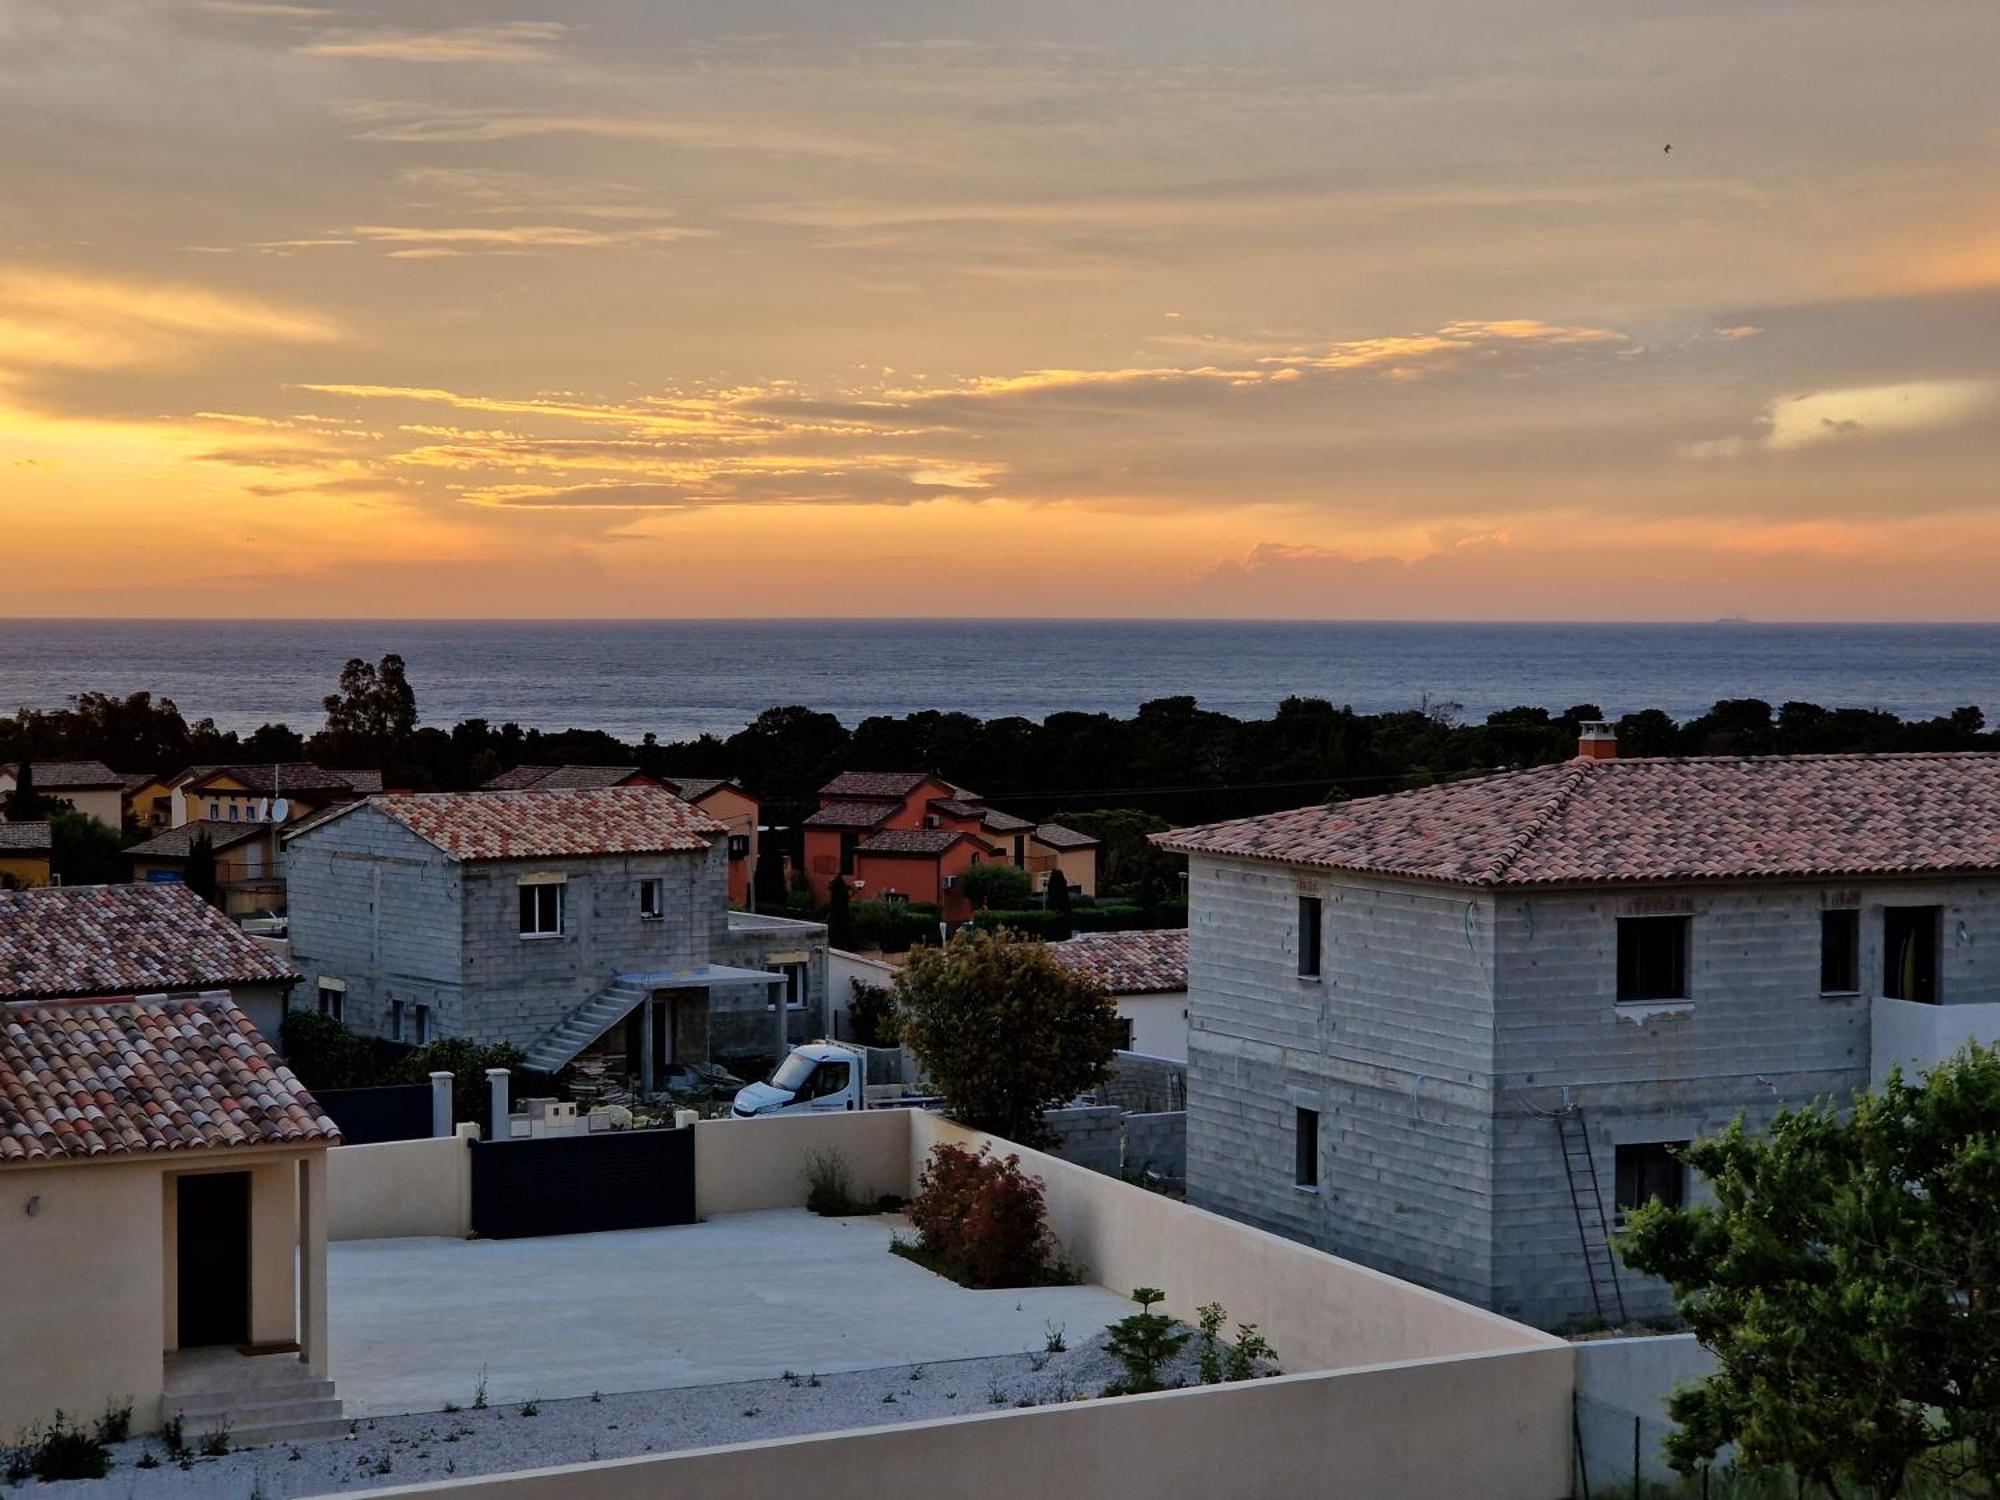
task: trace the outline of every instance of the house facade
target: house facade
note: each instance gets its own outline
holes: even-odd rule
[[[29,763],[36,797],[65,804],[115,830],[122,827],[124,778],[99,761],[34,761]],[[19,783],[20,767],[15,764],[0,765],[0,806],[4,806]]]
[[[719,1038],[747,1031],[768,1039],[763,1054],[781,1053],[780,1027],[824,1000],[824,928],[816,924],[751,919],[728,911],[726,829],[657,785],[372,797],[285,835],[293,953],[307,980],[296,1002],[336,1015],[352,1028],[415,1044],[447,1036],[518,1046],[531,1066],[551,1072],[588,1052],[647,1086],[670,1061],[709,1061]]]
[[[294,1436],[333,1435],[343,1429],[327,1366],[325,1149],[338,1140],[337,1129],[227,993],[195,997],[101,996],[50,1002],[0,1002],[0,1221],[6,1224],[8,1358],[0,1359],[0,1432],[19,1434],[66,1412],[88,1424],[98,1412],[130,1403],[133,1431],[156,1430],[171,1403],[177,1379],[207,1351],[227,1351],[228,1360],[193,1366],[192,1388],[240,1390],[236,1440],[257,1442],[257,1404],[289,1400],[285,1431]],[[274,1352],[236,1359],[255,1345]]]
[[[52,826],[45,821],[28,821],[18,823],[0,822],[0,889],[21,889],[47,886],[52,878]]]
[[[948,922],[969,919],[972,905],[956,892],[958,877],[974,864],[995,861],[1027,870],[1037,891],[1046,889],[1050,872],[1060,867],[1074,892],[1094,896],[1097,840],[1057,824],[1037,824],[987,806],[980,795],[925,772],[844,772],[819,790],[820,806],[803,824],[804,867],[816,901],[827,902],[834,878],[846,880],[857,898],[939,903]]]
[[[217,892],[226,914],[237,918],[265,910],[283,911],[287,901],[276,853],[275,824],[233,823],[201,819],[161,831],[124,851],[134,883],[184,884],[197,843],[206,835],[213,851]]]
[[[1626,1211],[1654,1197],[1689,1202],[1703,1192],[1673,1152],[1741,1115],[1754,1129],[1783,1107],[1848,1096],[1871,1081],[1871,1037],[1884,1015],[1953,1010],[1976,1030],[2000,1036],[2000,965],[1983,956],[1979,939],[2000,929],[2000,755],[1615,760],[1599,727],[1585,757],[1556,766],[1161,835],[1158,843],[1190,856],[1189,1194],[1192,1201],[1545,1326],[1627,1321],[1668,1311],[1666,1289],[1619,1266],[1609,1245]]]

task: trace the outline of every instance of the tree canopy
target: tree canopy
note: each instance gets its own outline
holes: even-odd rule
[[[1682,1315],[1719,1361],[1716,1373],[1674,1395],[1670,1409],[1680,1428],[1667,1442],[1672,1462],[1689,1471],[1731,1444],[1744,1464],[1786,1467],[1834,1497],[1864,1486],[1881,1500],[1897,1495],[1918,1472],[1976,1495],[2000,1495],[2000,1053],[1974,1045],[1912,1084],[1897,1073],[1844,1116],[1831,1102],[1781,1113],[1766,1132],[1753,1135],[1741,1123],[1689,1147],[1685,1157],[1712,1187],[1713,1202],[1675,1209],[1655,1203],[1638,1211],[1619,1246],[1626,1262],[1671,1283]]]
[[[911,1048],[953,1119],[1023,1145],[1041,1147],[1053,1139],[1041,1116],[1106,1080],[1120,1033],[1115,1007],[1104,987],[1062,966],[1045,944],[969,929],[958,932],[944,947],[916,948],[894,983],[893,997],[901,1038]]]

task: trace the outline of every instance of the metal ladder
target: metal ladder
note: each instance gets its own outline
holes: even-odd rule
[[[1610,1232],[1586,1121],[1581,1110],[1572,1104],[1555,1117],[1578,1234],[1598,1318],[1608,1326],[1613,1326],[1607,1307],[1615,1309],[1617,1327],[1628,1321],[1615,1254],[1610,1243]],[[1605,1289],[1608,1284],[1611,1301],[1607,1304]]]

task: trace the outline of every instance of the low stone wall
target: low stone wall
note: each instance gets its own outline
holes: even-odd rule
[[[806,1161],[816,1152],[837,1151],[848,1165],[857,1197],[871,1199],[886,1193],[908,1196],[911,1180],[907,1152],[909,1110],[882,1110],[857,1113],[789,1116],[747,1120],[722,1119],[702,1121],[695,1125],[697,1212],[700,1217],[802,1205],[806,1199]]]
[[[1665,1484],[1676,1478],[1661,1447],[1675,1425],[1667,1413],[1666,1401],[1676,1387],[1710,1374],[1716,1367],[1715,1357],[1690,1334],[1593,1339],[1576,1343],[1577,1421],[1581,1464],[1592,1492],[1601,1494],[1607,1486],[1630,1486],[1636,1449],[1642,1481]]]
[[[1134,1178],[1146,1174],[1184,1184],[1186,1173],[1186,1111],[1124,1115],[1123,1120],[1123,1175]]]
[[[365,1145],[333,1147],[327,1152],[328,1242],[383,1238],[427,1236],[465,1237],[471,1233],[470,1139],[477,1138],[477,1124],[458,1125],[455,1136]]]
[[[1044,1122],[1060,1139],[1060,1144],[1051,1147],[1051,1153],[1065,1161],[1114,1177],[1121,1175],[1123,1156],[1122,1114],[1116,1105],[1095,1105],[1052,1110],[1045,1113]]]
[[[886,1490],[964,1500],[1017,1500],[1026,1495],[1088,1495],[1094,1500],[1214,1500],[1221,1496],[1318,1496],[1336,1500],[1424,1500],[1475,1495],[1484,1500],[1551,1500],[1568,1490],[1570,1364],[1566,1348],[1553,1347],[1278,1378],[1227,1386],[1067,1404],[372,1491],[381,1500],[420,1495],[461,1500],[734,1500],[771,1495],[810,1495],[815,1500],[880,1500]],[[1440,1440],[1439,1421],[1448,1413],[1450,1440]]]

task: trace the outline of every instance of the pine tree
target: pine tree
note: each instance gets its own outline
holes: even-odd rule
[[[8,804],[7,819],[13,822],[38,821],[41,812],[40,801],[35,790],[31,763],[25,759],[19,763],[16,774],[16,783]]]
[[[196,838],[191,848],[184,874],[184,881],[188,888],[211,905],[216,905],[219,891],[216,855],[212,839],[204,829]]]
[[[1051,918],[1049,936],[1056,939],[1064,939],[1072,935],[1073,915],[1071,889],[1060,867],[1050,871],[1046,889],[1046,908]]]
[[[836,875],[829,888],[828,941],[831,947],[850,950],[854,944],[854,936],[850,889],[844,878]]]

